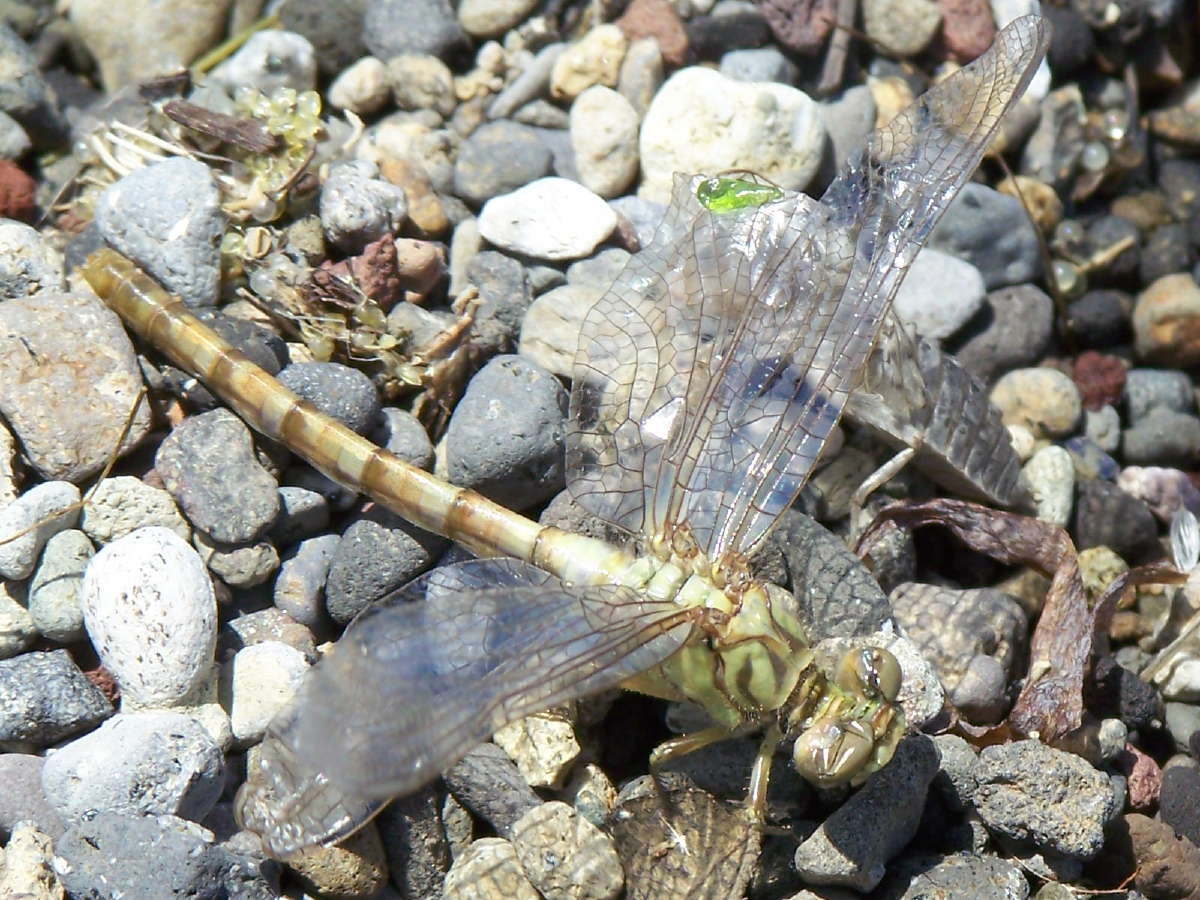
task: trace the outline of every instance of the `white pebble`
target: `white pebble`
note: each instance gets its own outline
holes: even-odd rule
[[[0,577],[22,581],[31,575],[40,552],[51,536],[75,525],[79,516],[79,507],[73,507],[80,499],[80,493],[76,485],[63,481],[52,481],[37,485],[0,510]]]
[[[611,88],[596,85],[583,92],[572,105],[570,112],[570,138],[580,179],[584,186],[606,199],[624,194],[635,178],[638,168],[638,114],[628,100]]]
[[[327,95],[329,103],[333,107],[350,111],[361,116],[368,116],[380,110],[390,98],[391,90],[387,67],[381,60],[368,55],[354,63],[337,76],[330,85]]]
[[[305,673],[309,667],[304,655],[293,647],[277,641],[265,641],[240,649],[229,664],[226,676],[229,680],[231,700],[230,713],[231,726],[235,739],[245,742],[260,740],[270,720],[291,701]]]
[[[479,232],[487,240],[503,249],[546,260],[571,260],[587,256],[612,233],[617,223],[616,213],[600,197],[576,182],[560,177],[545,177],[509,193],[495,197],[485,203],[478,220]]]
[[[173,532],[160,526],[139,529],[106,546],[92,559],[85,573],[82,599],[85,627],[101,660],[121,687],[123,708],[176,705],[188,698],[190,693],[203,682],[212,665],[216,634],[216,602],[212,583],[197,552]]]
[[[1033,496],[1036,508],[1036,518],[1064,528],[1070,517],[1073,503],[1075,476],[1074,464],[1068,451],[1057,445],[1048,445],[1037,451],[1023,469],[1024,476]]]

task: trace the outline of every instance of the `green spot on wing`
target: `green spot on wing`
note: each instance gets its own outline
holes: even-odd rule
[[[717,213],[727,213],[754,206],[758,206],[781,199],[784,191],[774,186],[747,179],[723,176],[709,177],[701,182],[696,189],[696,195],[701,204],[711,211]]]

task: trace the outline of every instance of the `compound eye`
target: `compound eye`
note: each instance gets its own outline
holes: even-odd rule
[[[823,719],[808,728],[796,739],[793,750],[793,764],[798,773],[812,784],[821,787],[837,786],[851,780],[869,760],[874,749],[875,736],[870,724],[856,720]]]
[[[887,702],[894,702],[901,688],[902,674],[897,658],[888,651],[880,648],[867,647],[846,653],[839,662],[836,673],[836,682],[842,689],[861,697],[872,699],[882,699]]]

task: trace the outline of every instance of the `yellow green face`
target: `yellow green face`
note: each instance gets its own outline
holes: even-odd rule
[[[758,206],[781,199],[784,191],[775,186],[748,179],[724,176],[715,176],[703,180],[696,188],[696,197],[704,207],[715,213],[727,213],[750,207]]]

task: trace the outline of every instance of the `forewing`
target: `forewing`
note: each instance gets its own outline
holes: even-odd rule
[[[974,170],[1009,103],[1024,89],[1047,45],[1046,27],[1038,17],[1024,17],[1003,30],[988,53],[931,89],[872,138],[861,160],[835,181],[819,205],[801,195],[726,214],[709,213],[691,198],[688,184],[678,181],[668,219],[672,226],[592,310],[584,326],[573,394],[574,430],[568,441],[569,465],[578,467],[571,490],[592,511],[626,528],[667,535],[686,525],[700,549],[716,560],[731,551],[750,554],[801,488],[859,377],[903,274],[947,205]]]
[[[671,602],[646,600],[631,589],[613,586],[569,587],[538,569],[513,559],[474,560],[432,571],[358,617],[330,653],[305,677],[291,714],[280,717],[268,730],[268,739],[278,742],[266,768],[255,772],[239,802],[244,820],[256,822],[268,845],[317,843],[353,829],[348,824],[371,804],[419,788],[504,724],[557,703],[612,687],[669,657],[688,638],[694,613]],[[262,801],[267,792],[280,800]]]

